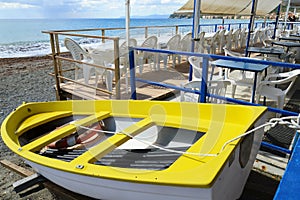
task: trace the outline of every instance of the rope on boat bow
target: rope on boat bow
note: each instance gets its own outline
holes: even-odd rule
[[[112,131],[108,131],[95,129],[79,125],[73,124],[82,129],[90,130],[101,133],[114,134],[124,134],[130,138],[136,140],[152,147],[155,148],[169,152],[187,155],[190,155],[202,157],[214,157],[218,156],[221,152],[223,152],[226,146],[232,142],[233,142],[249,134],[253,133],[258,130],[267,126],[275,127],[278,124],[282,125],[286,125],[291,128],[296,129],[298,132],[300,129],[300,114],[297,116],[290,116],[279,118],[273,118],[271,119],[267,122],[244,133],[232,139],[227,141],[222,147],[219,153],[215,154],[210,154],[198,153],[181,151],[162,147],[134,137],[131,135],[123,131],[116,132]]]
[[[290,116],[279,118],[273,118],[271,119],[266,123],[254,128],[254,129],[248,131],[243,134],[240,135],[226,142],[222,147],[220,153],[223,151],[228,144],[249,134],[267,126],[275,127],[277,124],[284,125],[288,125],[288,127],[295,129],[298,131],[300,130],[300,112],[298,116]]]

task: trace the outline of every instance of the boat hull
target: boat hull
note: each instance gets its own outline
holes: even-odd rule
[[[251,144],[251,152],[247,161],[246,165],[242,167],[240,162],[241,152],[241,148],[248,148],[248,143],[246,147],[241,144],[237,146],[231,156],[226,162],[222,170],[211,187],[206,188],[204,187],[184,187],[163,185],[147,184],[122,181],[98,178],[71,173],[66,172],[43,166],[33,162],[27,161],[30,166],[31,166],[39,173],[49,180],[73,192],[97,199],[106,200],[142,200],[167,200],[201,200],[199,199],[208,200],[220,200],[218,199],[229,200],[236,199],[240,197],[243,191],[244,186],[250,173],[262,140],[263,132],[262,130],[257,130],[254,134],[253,140]],[[264,116],[253,126],[255,127],[260,125],[264,120]]]
[[[169,199],[173,200],[198,199],[237,199],[241,194],[248,176],[251,170],[260,145],[263,133],[262,129],[257,130],[253,133],[243,136],[245,132],[264,123],[264,114],[267,108],[261,107],[209,104],[143,101],[76,101],[37,103],[33,103],[22,105],[7,117],[1,127],[1,133],[3,140],[13,151],[21,156],[39,173],[51,181],[67,189],[80,194],[98,199],[117,200],[122,199],[138,200]],[[67,140],[79,135],[84,135],[90,132],[97,133],[99,140],[90,146],[83,146],[82,150],[72,149],[77,145],[62,149],[49,149],[47,145]],[[102,126],[103,130],[94,130],[95,124]]]

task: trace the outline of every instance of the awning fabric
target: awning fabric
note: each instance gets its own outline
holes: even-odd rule
[[[300,6],[300,0],[290,0],[290,6],[293,6],[291,7],[296,6]],[[283,0],[283,5],[287,5],[288,4],[288,0]]]
[[[201,14],[205,14],[226,15],[250,15],[251,13],[252,4],[252,0],[201,0]],[[281,0],[258,0],[256,15],[263,16],[267,15],[269,13],[281,3]],[[193,12],[194,0],[187,0],[189,1],[185,4],[177,11],[174,13],[182,13],[186,12],[188,13]],[[296,0],[294,1],[299,1],[300,3],[300,0]]]

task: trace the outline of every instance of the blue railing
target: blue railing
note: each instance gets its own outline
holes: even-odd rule
[[[208,71],[209,65],[208,64],[210,59],[215,59],[230,60],[258,64],[265,64],[285,68],[300,69],[300,65],[298,64],[286,63],[270,61],[260,60],[248,58],[231,57],[212,54],[204,54],[189,52],[185,52],[165,50],[153,49],[146,48],[132,47],[129,51],[130,67],[131,99],[137,99],[136,90],[136,81],[158,86],[172,89],[182,91],[194,93],[200,95],[200,102],[206,103],[206,97],[211,97],[227,101],[227,102],[245,105],[261,106],[261,104],[252,103],[245,101],[227,97],[225,97],[208,93],[206,82],[207,84]],[[146,51],[154,53],[173,54],[181,55],[186,56],[197,56],[203,58],[202,69],[202,73],[201,90],[199,91],[192,90],[177,86],[172,85],[139,78],[135,78],[134,51]],[[293,116],[297,116],[300,114],[295,112],[280,109],[272,107],[268,107],[269,111],[286,115]],[[290,149],[287,149],[274,145],[262,142],[262,145],[286,153],[291,153]],[[189,73],[192,73],[191,69]]]
[[[199,29],[200,31],[209,32],[215,32],[218,30],[223,29],[228,30],[233,29],[244,28],[248,28],[249,22],[233,22],[229,23],[224,23],[206,24],[201,24],[199,25]],[[254,28],[273,27],[275,26],[275,21],[265,21],[267,22],[262,21],[258,21],[254,23]],[[185,28],[191,29],[192,27],[192,25],[177,25],[178,27],[182,29],[187,29]]]
[[[247,28],[248,30],[249,22],[231,22],[230,23],[226,23],[206,24],[201,24],[199,25],[199,29],[200,31],[209,32],[215,32],[218,30],[223,29],[227,30],[234,29],[243,28]],[[262,21],[258,21],[254,23],[254,28],[263,28],[268,27],[274,29],[275,27],[275,21],[265,21],[267,22]],[[286,30],[292,30],[293,25],[298,26],[300,25],[300,22],[286,22]],[[192,25],[176,25],[184,31],[181,32],[189,32],[192,27]],[[279,22],[278,23],[278,27],[280,28],[284,26],[285,24],[285,22],[281,21]]]

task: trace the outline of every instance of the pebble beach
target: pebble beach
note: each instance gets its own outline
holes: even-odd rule
[[[53,63],[51,58],[47,56],[42,56],[38,57],[14,58],[0,58],[0,125],[8,114],[24,102],[48,101],[52,101],[56,99],[54,86],[55,82],[54,78],[48,74],[53,72]],[[22,178],[20,175],[0,165],[0,199],[5,200],[41,199],[46,200],[58,199],[46,189],[45,189],[23,197],[17,194],[13,190],[12,184]],[[30,169],[22,159],[7,148],[0,137],[0,160],[8,160],[20,166]]]

